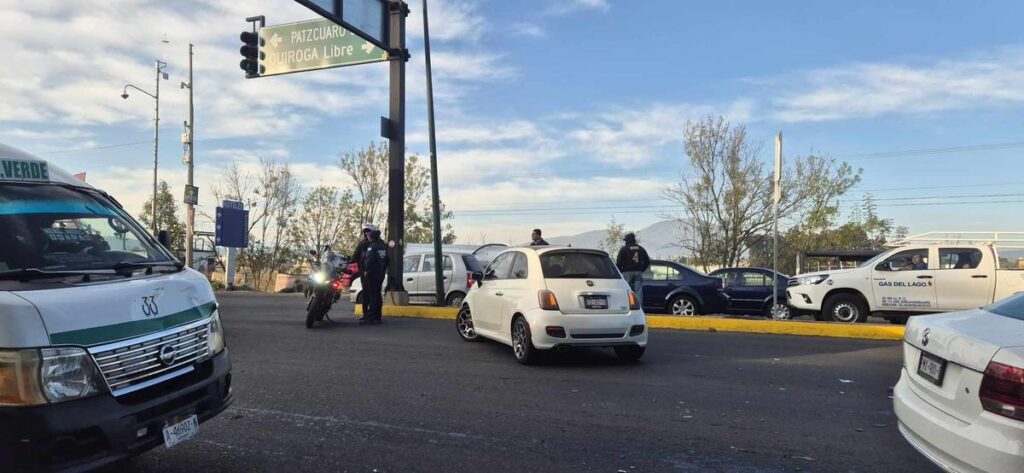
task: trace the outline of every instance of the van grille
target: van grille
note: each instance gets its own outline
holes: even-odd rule
[[[138,343],[127,344],[114,349],[93,353],[94,358],[106,381],[113,395],[123,394],[140,388],[147,382],[172,373],[207,357],[209,351],[207,323],[196,325],[155,338],[150,337]]]

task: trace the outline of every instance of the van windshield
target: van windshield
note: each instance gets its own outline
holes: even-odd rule
[[[111,269],[119,263],[144,263],[169,261],[170,255],[156,244],[134,220],[107,200],[86,192],[55,185],[12,185],[0,185],[0,272],[27,269],[36,269],[48,271],[81,271]]]
[[[545,278],[575,278],[598,279],[619,279],[620,275],[609,257],[602,253],[596,253],[573,251],[557,251],[544,253],[540,257],[542,271]]]

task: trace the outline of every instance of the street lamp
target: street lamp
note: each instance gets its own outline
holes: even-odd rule
[[[166,62],[155,60],[156,72],[156,93],[152,94],[134,85],[130,84],[125,85],[121,96],[124,100],[129,98],[128,89],[132,88],[154,99],[155,101],[154,124],[153,172],[153,190],[151,214],[152,224],[152,230],[154,237],[158,234],[157,211],[158,183],[159,118],[159,99],[160,81],[162,77],[166,81],[169,75],[162,70],[167,66]]]

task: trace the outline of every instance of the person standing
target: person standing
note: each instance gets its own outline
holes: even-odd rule
[[[356,275],[360,280],[360,284],[364,291],[361,303],[363,316],[359,320],[366,320],[367,314],[366,282],[362,276],[362,272],[363,258],[365,257],[366,249],[370,243],[370,233],[376,229],[375,225],[368,223],[364,223],[362,227],[362,233],[363,237],[358,244],[351,257],[351,261],[357,265],[358,271]]]
[[[549,244],[542,237],[542,231],[539,229],[534,229],[532,232],[530,246],[548,246]]]
[[[624,239],[625,245],[619,250],[616,261],[617,266],[642,305],[643,297],[643,272],[647,270],[650,266],[650,259],[645,249],[637,243],[635,234],[631,233],[627,233]]]
[[[383,296],[382,292],[384,280],[386,276],[388,262],[387,247],[380,239],[381,234],[379,230],[372,230],[369,234],[369,240],[361,266],[361,271],[363,286],[364,301],[366,301],[366,307],[363,320],[360,320],[359,324],[381,324],[382,317]]]

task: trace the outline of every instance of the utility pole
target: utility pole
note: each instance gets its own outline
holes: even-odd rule
[[[435,266],[435,287],[436,305],[441,306],[445,305],[445,298],[446,288],[443,282],[444,260],[442,253],[441,229],[440,222],[441,217],[440,212],[435,126],[433,100],[432,77],[427,0],[422,0],[425,59],[428,124],[432,200],[434,256]]]
[[[151,212],[152,230],[154,236],[157,236],[159,231],[158,226],[157,206],[158,194],[158,161],[159,139],[159,104],[160,82],[163,67],[167,65],[161,61],[155,60],[156,72],[156,88],[154,96],[155,100],[154,133],[153,179],[153,191]]]
[[[387,244],[389,248],[388,280],[386,294],[386,301],[393,305],[408,305],[408,294],[404,289],[402,264],[404,251],[405,199],[405,84],[406,66],[409,56],[406,46],[406,18],[410,10],[403,0],[390,0],[388,4],[389,20],[390,79],[389,132],[389,199]]]
[[[774,184],[773,207],[773,285],[771,313],[773,318],[777,312],[778,280],[778,208],[781,200],[782,148],[782,133],[781,131],[776,135],[775,146],[774,177],[773,184]]]
[[[187,86],[189,90],[189,112],[187,126],[188,130],[187,173],[187,184],[191,189],[194,184],[194,113],[193,92],[194,88],[193,75],[193,44],[189,43],[189,77]],[[194,236],[194,223],[195,209],[193,203],[187,203],[186,230],[186,247],[185,258],[187,267],[192,268],[194,264],[193,258]]]

